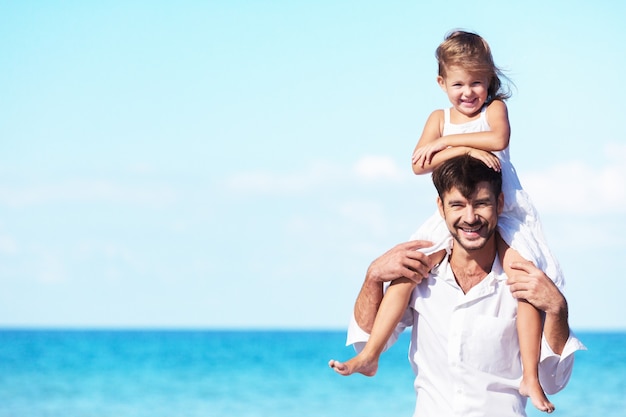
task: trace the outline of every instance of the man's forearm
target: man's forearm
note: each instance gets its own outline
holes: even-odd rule
[[[544,335],[553,352],[559,355],[561,354],[568,339],[570,334],[568,320],[568,307],[566,299],[562,297],[561,302],[557,303],[553,309],[546,312],[544,327]]]
[[[360,328],[370,334],[371,332],[377,312],[383,297],[383,283],[366,279],[355,302],[354,311],[355,319]]]
[[[429,272],[433,263],[428,256],[416,249],[432,246],[432,242],[424,241],[411,241],[396,245],[371,263],[368,269],[365,280],[355,303],[354,312],[355,320],[361,329],[370,333],[374,323],[378,309],[383,298],[383,282],[389,282],[399,278],[405,278],[418,284]]]

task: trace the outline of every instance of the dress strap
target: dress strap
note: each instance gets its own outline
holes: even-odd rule
[[[450,108],[445,108],[443,109],[444,113],[444,123],[446,124],[450,124]]]

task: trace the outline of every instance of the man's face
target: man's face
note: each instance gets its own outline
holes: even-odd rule
[[[502,210],[503,202],[503,193],[496,197],[490,188],[488,182],[480,182],[472,195],[467,199],[457,188],[453,188],[443,195],[443,201],[438,199],[439,210],[451,234],[458,244],[468,252],[483,249],[495,232],[497,225],[497,219]]]

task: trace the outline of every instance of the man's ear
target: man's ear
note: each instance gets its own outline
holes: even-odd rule
[[[504,194],[501,192],[498,197],[497,202],[498,206],[497,211],[498,216],[500,216],[502,214],[504,207]]]
[[[437,205],[439,212],[441,216],[441,217],[445,219],[445,216],[443,206],[443,202],[441,198],[439,197],[437,197]]]

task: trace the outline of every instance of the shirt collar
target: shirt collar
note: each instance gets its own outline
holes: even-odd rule
[[[506,281],[507,277],[502,267],[501,263],[497,254],[493,263],[491,272],[466,294],[464,294],[456,281],[454,274],[449,263],[449,256],[446,257],[437,268],[436,268],[431,272],[448,284],[459,290],[462,294],[461,298],[464,303],[472,301],[479,298],[487,296],[495,292],[498,283]]]

